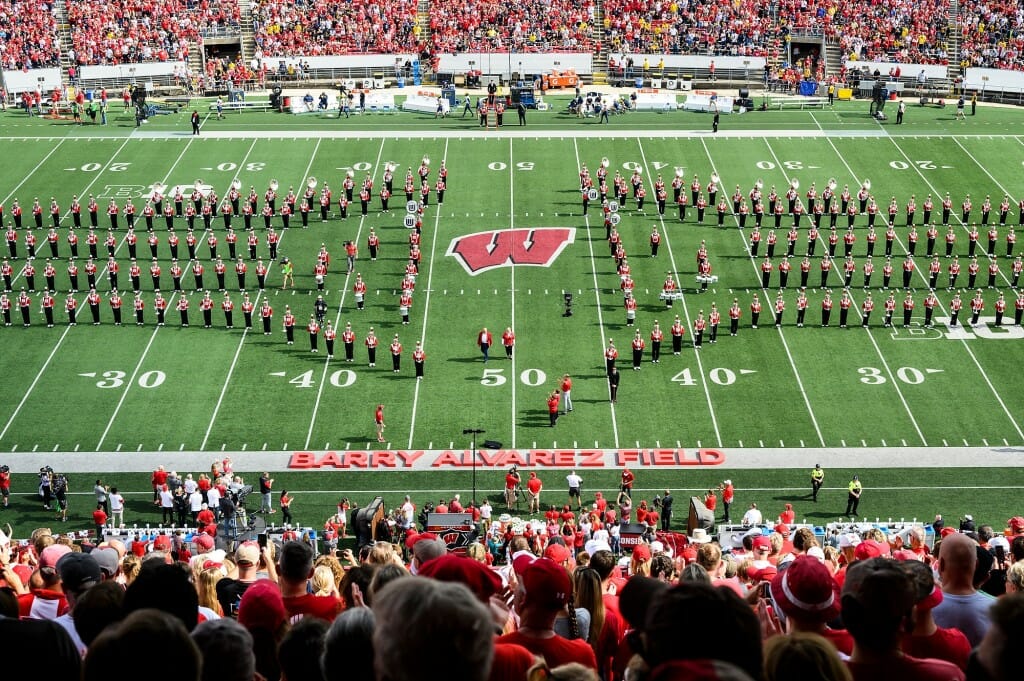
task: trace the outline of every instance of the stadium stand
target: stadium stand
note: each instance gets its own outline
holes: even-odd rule
[[[13,0],[0,0],[0,65],[5,69],[27,69],[58,66],[60,57],[60,48],[57,36],[57,23],[49,3],[32,0],[27,1]]]
[[[769,16],[769,3],[747,0],[736,2],[699,3],[695,2],[651,3],[640,0],[606,0],[603,5],[605,36],[612,49],[640,53],[724,54],[746,56],[765,56],[769,39],[774,36],[774,32],[766,29]]]
[[[584,52],[594,50],[593,31],[595,3],[591,0],[576,3],[569,0],[554,0],[546,3],[539,0],[510,4],[486,0],[435,0],[430,7],[431,41],[435,52],[496,51],[518,51],[522,52],[555,51]]]
[[[362,53],[398,53],[416,49],[418,31],[416,20],[417,3],[413,0],[395,0],[391,2],[379,2],[372,0],[356,0],[344,3],[330,3],[323,0],[312,2],[298,2],[294,0],[254,0],[252,7],[256,46],[264,53],[288,56],[311,56]]]
[[[83,65],[114,65],[124,63],[181,60],[187,59],[189,45],[197,39],[199,24],[197,15],[186,11],[184,3],[177,0],[117,0],[105,4],[68,3],[68,19],[71,29],[73,55],[69,55],[74,62]]]
[[[1021,53],[1024,48],[1024,9],[1019,3],[1006,0],[999,2],[983,2],[979,0],[969,0],[961,3],[958,27],[961,33],[961,64],[965,66],[1020,70],[1024,69],[1024,58]]]

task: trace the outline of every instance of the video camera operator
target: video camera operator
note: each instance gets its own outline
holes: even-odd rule
[[[517,499],[521,486],[521,477],[518,472],[518,467],[514,464],[506,474],[505,481],[504,495],[507,508],[511,510]]]

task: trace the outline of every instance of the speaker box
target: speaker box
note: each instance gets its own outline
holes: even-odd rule
[[[378,496],[365,507],[356,511],[355,526],[355,532],[357,544],[360,548],[369,543],[376,540],[376,530],[377,524],[383,517],[385,512],[382,497]]]
[[[711,533],[714,527],[715,522],[714,513],[706,508],[703,502],[697,497],[690,497],[689,514],[687,524],[687,534],[692,534],[693,530],[699,528],[704,529]]]

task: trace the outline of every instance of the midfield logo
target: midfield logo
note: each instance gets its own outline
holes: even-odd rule
[[[499,267],[520,266],[526,265],[531,266],[549,267],[566,246],[574,242],[575,228],[534,228],[487,231],[465,235],[452,240],[446,255],[455,257],[471,276]]]

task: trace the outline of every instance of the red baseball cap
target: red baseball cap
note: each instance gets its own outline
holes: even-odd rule
[[[565,545],[557,543],[549,543],[545,549],[543,557],[552,560],[557,563],[561,563],[573,557],[572,551],[569,550]]]
[[[446,554],[423,563],[417,570],[417,575],[435,579],[440,581],[461,583],[468,587],[480,601],[487,603],[491,596],[502,591],[502,580],[495,572],[479,561],[470,558],[458,556],[454,554]]]
[[[748,567],[746,573],[748,578],[757,582],[773,579],[778,573],[776,566],[768,565],[769,566],[762,567],[752,566]]]
[[[411,550],[416,543],[423,540],[434,540],[438,538],[436,534],[428,532],[424,532],[422,533],[414,533],[409,535],[406,539],[405,544],[407,548]]]
[[[646,544],[639,544],[633,548],[632,555],[633,559],[637,561],[645,561],[651,559],[651,554],[650,547]]]
[[[774,532],[778,533],[785,538],[789,537],[790,533],[790,529],[789,526],[783,523],[780,523],[774,527]]]
[[[520,576],[520,582],[526,593],[526,601],[539,607],[549,610],[558,610],[565,606],[571,596],[572,588],[567,571],[560,565],[552,560],[545,558],[538,558],[526,565]]]
[[[760,549],[771,550],[771,544],[770,540],[767,536],[763,535],[755,536],[752,542],[752,548],[755,552]]]
[[[771,583],[771,593],[774,600],[786,615],[801,618],[811,618],[822,621],[833,620],[840,612],[840,589],[826,566],[813,557],[801,555],[791,562],[787,569],[775,575]]]
[[[889,553],[888,547],[874,540],[866,540],[858,544],[854,552],[854,556],[856,560],[864,560],[884,556]]]

